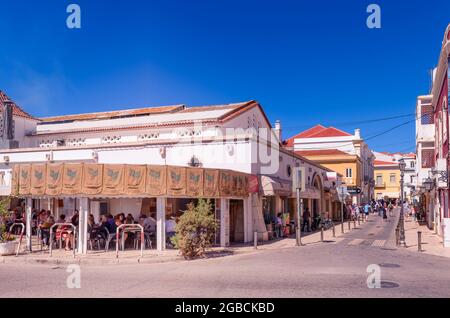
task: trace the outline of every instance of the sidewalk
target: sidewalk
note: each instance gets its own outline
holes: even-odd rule
[[[89,250],[87,255],[81,255],[77,254],[73,258],[73,252],[64,250],[54,249],[51,258],[47,249],[42,251],[35,251],[29,254],[24,252],[20,253],[19,256],[0,256],[0,263],[57,264],[55,265],[66,264],[111,265],[116,264],[146,264],[172,262],[185,260],[176,249],[168,249],[164,251],[150,250],[144,250],[143,257],[140,257],[140,250],[133,250],[119,251],[119,256],[117,259],[115,249],[106,252],[102,251],[93,251]],[[259,253],[268,250],[291,248],[296,246],[296,240],[295,235],[291,235],[290,237],[263,242],[259,242],[256,250],[253,243],[239,244],[234,244],[228,247],[215,247],[210,249],[207,255],[207,259],[242,254]],[[324,231],[324,244],[335,244],[345,239],[341,233],[341,226],[338,222],[335,226],[335,231],[336,237],[333,237],[332,228]],[[302,233],[302,244],[307,245],[318,244],[322,244],[320,231],[309,233]],[[344,222],[344,235],[349,232],[347,222]],[[356,224],[357,228],[365,225],[362,221],[359,226],[357,221]],[[351,232],[355,223],[351,222]]]
[[[444,248],[443,243],[443,238],[439,236],[433,231],[429,229],[426,225],[420,225],[411,218],[409,220],[405,220],[405,240],[407,246],[405,250],[413,252],[418,252],[418,236],[417,232],[420,231],[422,232],[422,253],[445,257],[450,257],[450,248]]]

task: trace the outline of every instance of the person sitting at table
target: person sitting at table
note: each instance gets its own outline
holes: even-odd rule
[[[46,210],[41,210],[38,215],[38,226],[44,224],[47,219],[48,216]]]
[[[80,211],[76,210],[75,209],[74,214],[71,219],[71,223],[76,227],[78,227],[79,221],[79,212]]]
[[[139,224],[143,227],[145,232],[149,233],[153,233],[156,232],[156,219],[155,221],[152,217],[148,217],[144,214],[142,214],[139,219]]]
[[[176,224],[175,219],[173,216],[168,219],[167,219],[165,223],[166,231],[167,238],[169,239],[173,236],[175,235],[176,231]]]
[[[124,224],[135,224],[135,221],[132,215],[133,214],[128,214],[126,218],[125,219]]]
[[[117,214],[114,218],[115,223],[116,227],[118,227],[123,224],[124,224],[121,219],[120,214],[118,216]],[[128,237],[128,233],[125,231],[123,231],[123,227],[120,231],[122,233],[124,242],[126,241]]]
[[[43,241],[44,245],[48,245],[47,246],[51,243],[49,241],[50,235],[50,229],[55,223],[54,217],[51,215],[50,215],[45,222],[38,226],[41,230],[41,237]]]
[[[56,231],[56,241],[61,240],[64,244],[65,250],[69,250],[74,247],[72,246],[73,236],[73,228],[69,225],[59,225]],[[67,223],[66,218],[66,217],[63,213],[59,218],[58,223]]]
[[[66,216],[63,214],[61,214],[57,222],[58,223],[66,223]]]

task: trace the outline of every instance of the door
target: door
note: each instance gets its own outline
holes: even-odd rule
[[[230,242],[244,242],[244,225],[243,200],[230,200]]]

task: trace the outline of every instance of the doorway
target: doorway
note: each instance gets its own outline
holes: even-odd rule
[[[243,200],[230,200],[230,210],[229,208],[230,214],[230,243],[244,243],[244,215]]]

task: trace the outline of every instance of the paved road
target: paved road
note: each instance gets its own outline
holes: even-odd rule
[[[449,259],[392,249],[382,245],[392,237],[395,222],[383,222],[378,216],[373,216],[370,222],[346,235],[345,239],[332,243],[317,243],[298,248],[288,248],[198,261],[155,264],[96,266],[85,266],[81,268],[81,289],[68,289],[66,283],[68,275],[65,267],[44,265],[14,264],[0,264],[1,297],[332,297],[450,297],[450,282]],[[368,264],[397,264],[399,267],[381,267],[381,280],[388,282],[382,286],[389,287],[389,282],[398,284],[398,287],[391,288],[371,289],[367,287],[366,280],[369,275],[366,271]]]

